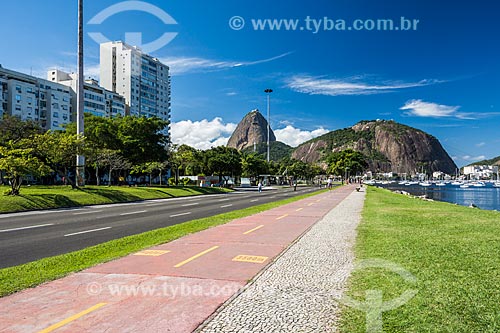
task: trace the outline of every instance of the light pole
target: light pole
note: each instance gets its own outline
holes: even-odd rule
[[[267,95],[267,162],[270,162],[270,94],[274,91],[271,89],[265,89],[264,91]]]
[[[83,0],[78,0],[78,74],[77,99],[76,121],[77,123],[77,135],[81,138],[84,134],[84,80],[83,47]],[[81,186],[85,185],[85,156],[78,154],[76,158],[76,176],[75,182],[77,186]]]
[[[346,185],[348,183],[347,180],[347,176],[349,168],[350,167],[345,167],[345,179]]]

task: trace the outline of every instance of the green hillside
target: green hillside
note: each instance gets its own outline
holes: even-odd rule
[[[278,161],[286,157],[290,158],[292,152],[294,148],[283,143],[278,141],[270,142],[270,160],[274,161]],[[256,152],[264,158],[267,158],[267,143],[260,143],[256,145]],[[242,152],[247,153],[252,153],[255,149],[252,147],[247,147],[242,150]]]

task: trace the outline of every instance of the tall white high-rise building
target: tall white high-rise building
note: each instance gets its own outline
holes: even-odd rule
[[[121,41],[111,42],[100,44],[100,82],[103,87],[124,96],[128,106],[128,110],[127,114],[134,116],[156,117],[168,121],[170,120],[170,82],[169,67],[160,62],[158,59],[144,53],[138,48],[129,45]]]

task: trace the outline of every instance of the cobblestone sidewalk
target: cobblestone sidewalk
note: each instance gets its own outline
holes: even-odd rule
[[[338,315],[338,305],[336,301],[342,294],[353,266],[354,255],[353,250],[356,234],[355,230],[361,218],[360,214],[364,203],[365,192],[353,192],[330,212],[270,266],[244,291],[221,309],[199,332],[242,332],[335,332]]]

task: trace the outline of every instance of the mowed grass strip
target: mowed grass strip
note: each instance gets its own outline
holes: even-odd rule
[[[240,210],[191,221],[107,242],[81,250],[62,255],[46,258],[33,262],[8,268],[0,269],[0,297],[53,280],[63,277],[73,272],[79,271],[150,247],[168,242],[189,234],[193,233],[237,219],[248,216],[325,192],[322,190],[275,202],[260,205]]]
[[[0,195],[0,213],[16,212],[29,210],[74,207],[89,205],[139,201],[143,200],[168,198],[228,192],[229,190],[221,188],[182,187],[138,187],[116,186],[109,187],[103,186],[87,186],[73,190],[70,186],[27,186],[21,188],[21,195],[17,196],[10,196]],[[0,190],[6,191],[9,187],[1,185]]]
[[[395,263],[413,274],[418,281],[414,284],[406,282],[398,275],[383,269],[367,269],[354,272],[349,281],[348,295],[363,302],[366,290],[382,290],[384,301],[395,299],[408,289],[418,289],[418,294],[406,304],[394,310],[383,313],[383,332],[500,332],[500,213],[493,211],[485,211],[439,202],[428,202],[399,195],[385,190],[369,187],[355,248],[356,260],[379,258]],[[342,305],[340,332],[365,332],[365,313]]]

